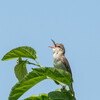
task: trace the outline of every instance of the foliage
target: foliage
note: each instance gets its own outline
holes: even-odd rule
[[[20,47],[13,49],[5,55],[2,59],[3,61],[17,58],[21,57],[34,59],[35,61],[36,57],[37,59],[36,52],[33,48],[25,46],[21,46],[23,47]]]
[[[19,81],[24,78],[25,75],[28,74],[26,66],[27,62],[27,61],[20,60],[21,58],[18,59],[19,61],[15,67],[14,69],[16,77],[17,77]]]
[[[64,84],[69,86],[73,81],[71,76],[70,73],[67,72],[61,69],[59,69],[51,67],[43,67],[36,61],[37,57],[36,52],[32,47],[25,46],[21,46],[23,47],[20,47],[13,49],[5,55],[4,56],[2,59],[3,61],[13,59],[18,58],[16,66],[15,65],[14,70],[16,77],[19,81],[19,82],[15,84],[11,90],[10,94],[8,98],[8,100],[18,100],[18,98],[20,98],[24,93],[37,84],[42,81],[46,79],[51,79],[58,82],[62,87],[63,85]],[[42,92],[39,96],[33,95],[23,100],[75,100],[75,97],[71,94],[70,90],[68,90],[64,88],[60,89],[59,89],[51,92],[47,94],[43,93]],[[29,73],[28,73],[26,65],[29,64],[30,64],[38,66],[40,68],[32,68],[32,71]],[[33,59],[35,63],[31,62],[30,62],[26,59],[27,60],[22,60],[22,58],[29,58]]]

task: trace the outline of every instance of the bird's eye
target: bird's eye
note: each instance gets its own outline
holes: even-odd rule
[[[59,46],[58,46],[59,48],[61,47]]]

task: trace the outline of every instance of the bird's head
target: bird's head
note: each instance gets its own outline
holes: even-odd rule
[[[54,47],[50,46],[48,47],[52,48],[53,52],[53,53],[57,52],[60,53],[58,52],[65,54],[65,49],[63,45],[64,44],[56,43],[55,43],[53,39],[52,41],[54,45]]]

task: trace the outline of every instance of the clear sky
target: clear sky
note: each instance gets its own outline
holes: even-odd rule
[[[56,43],[63,43],[66,49],[66,56],[69,61],[73,73],[74,83],[74,88],[76,95],[77,100],[100,100],[100,0],[1,0],[0,3],[0,60],[3,56],[3,55],[12,49],[21,46],[30,46],[32,47],[37,51],[38,59],[42,66],[49,66],[53,67],[52,51],[51,50],[48,46],[52,46],[53,45],[50,39],[54,39]],[[7,100],[9,94],[12,87],[17,81],[14,74],[14,67],[16,64],[16,60],[11,60],[9,61],[0,61],[0,100]],[[49,80],[45,80],[40,83],[31,89],[18,100],[22,100],[24,98],[31,96],[32,94],[47,93],[61,87],[56,85],[53,81]],[[31,71],[32,66],[28,66],[28,70]]]

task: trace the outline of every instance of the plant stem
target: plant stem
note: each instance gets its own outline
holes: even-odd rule
[[[40,68],[42,67],[39,62],[35,60],[35,61]]]
[[[29,61],[26,62],[29,64],[31,64],[39,67],[43,67],[36,61],[35,61],[37,64],[29,62]]]

